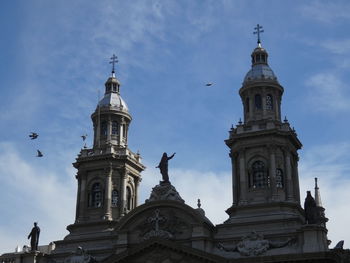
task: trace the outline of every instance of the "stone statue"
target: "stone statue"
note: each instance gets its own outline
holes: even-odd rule
[[[311,192],[309,191],[307,191],[307,195],[305,199],[304,206],[306,223],[309,224],[316,224],[318,220],[316,204],[315,199],[311,196]]]
[[[168,168],[168,160],[172,159],[176,153],[174,153],[169,157],[168,158],[167,153],[164,152],[160,162],[159,165],[155,168],[159,168],[162,175],[163,182],[168,183],[169,183]]]
[[[37,226],[37,222],[34,222],[34,226],[31,231],[29,235],[28,234],[28,239],[31,238],[31,251],[37,251],[38,249],[38,245],[40,232],[40,228]]]

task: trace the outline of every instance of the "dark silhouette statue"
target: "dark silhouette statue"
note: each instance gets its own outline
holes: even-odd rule
[[[31,251],[37,251],[38,249],[39,238],[40,232],[40,228],[38,227],[36,222],[34,222],[34,226],[31,231],[29,235],[28,234],[28,239],[31,238]]]
[[[159,168],[162,175],[163,182],[168,183],[169,183],[168,166],[168,160],[172,159],[174,157],[175,153],[174,153],[169,157],[168,158],[167,153],[164,152],[160,162],[159,165],[155,168]]]
[[[316,224],[318,220],[316,204],[315,200],[312,196],[310,191],[307,191],[307,195],[305,199],[304,206],[306,223],[309,224]]]

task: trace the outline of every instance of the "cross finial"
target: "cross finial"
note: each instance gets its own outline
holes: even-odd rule
[[[112,74],[115,73],[115,63],[119,62],[118,61],[117,55],[116,57],[114,53],[113,56],[109,59],[112,60],[108,63],[112,64]]]
[[[258,24],[256,25],[258,26],[253,29],[257,30],[253,32],[253,34],[257,34],[258,39],[257,42],[259,44],[261,43],[260,38],[260,33],[264,32],[265,31],[261,29],[264,28]]]

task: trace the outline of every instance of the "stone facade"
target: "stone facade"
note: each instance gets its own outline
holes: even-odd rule
[[[40,251],[3,254],[0,258],[0,263],[84,263],[101,262],[105,263],[128,262],[164,263],[177,262],[327,262],[350,262],[350,252],[339,247],[333,250],[328,248],[325,210],[322,206],[317,181],[315,188],[316,199],[304,204],[315,220],[305,220],[305,210],[301,207],[298,176],[298,151],[302,146],[295,131],[286,119],[281,121],[281,105],[283,89],[268,64],[268,54],[259,42],[252,54],[252,68],[247,74],[239,93],[243,104],[244,120],[230,130],[229,137],[225,142],[229,148],[232,167],[232,189],[233,195],[232,206],[227,209],[228,219],[221,224],[214,226],[206,216],[199,202],[197,209],[188,206],[174,186],[169,182],[163,182],[155,186],[144,204],[138,206],[138,189],[141,178],[141,173],[145,168],[141,163],[141,157],[130,150],[127,143],[128,128],[132,118],[128,111],[128,107],[120,95],[120,83],[113,73],[107,81],[105,94],[92,115],[94,130],[94,145],[92,149],[82,149],[74,164],[78,186],[75,222],[67,227],[70,233],[63,240],[55,241],[55,247],[48,251]]]

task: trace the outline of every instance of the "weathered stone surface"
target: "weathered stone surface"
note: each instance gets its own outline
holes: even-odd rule
[[[171,200],[178,201],[183,203],[185,202],[181,197],[174,186],[169,182],[160,182],[160,184],[155,186],[152,190],[150,197],[146,200],[146,204],[148,202],[154,201],[165,200]]]

